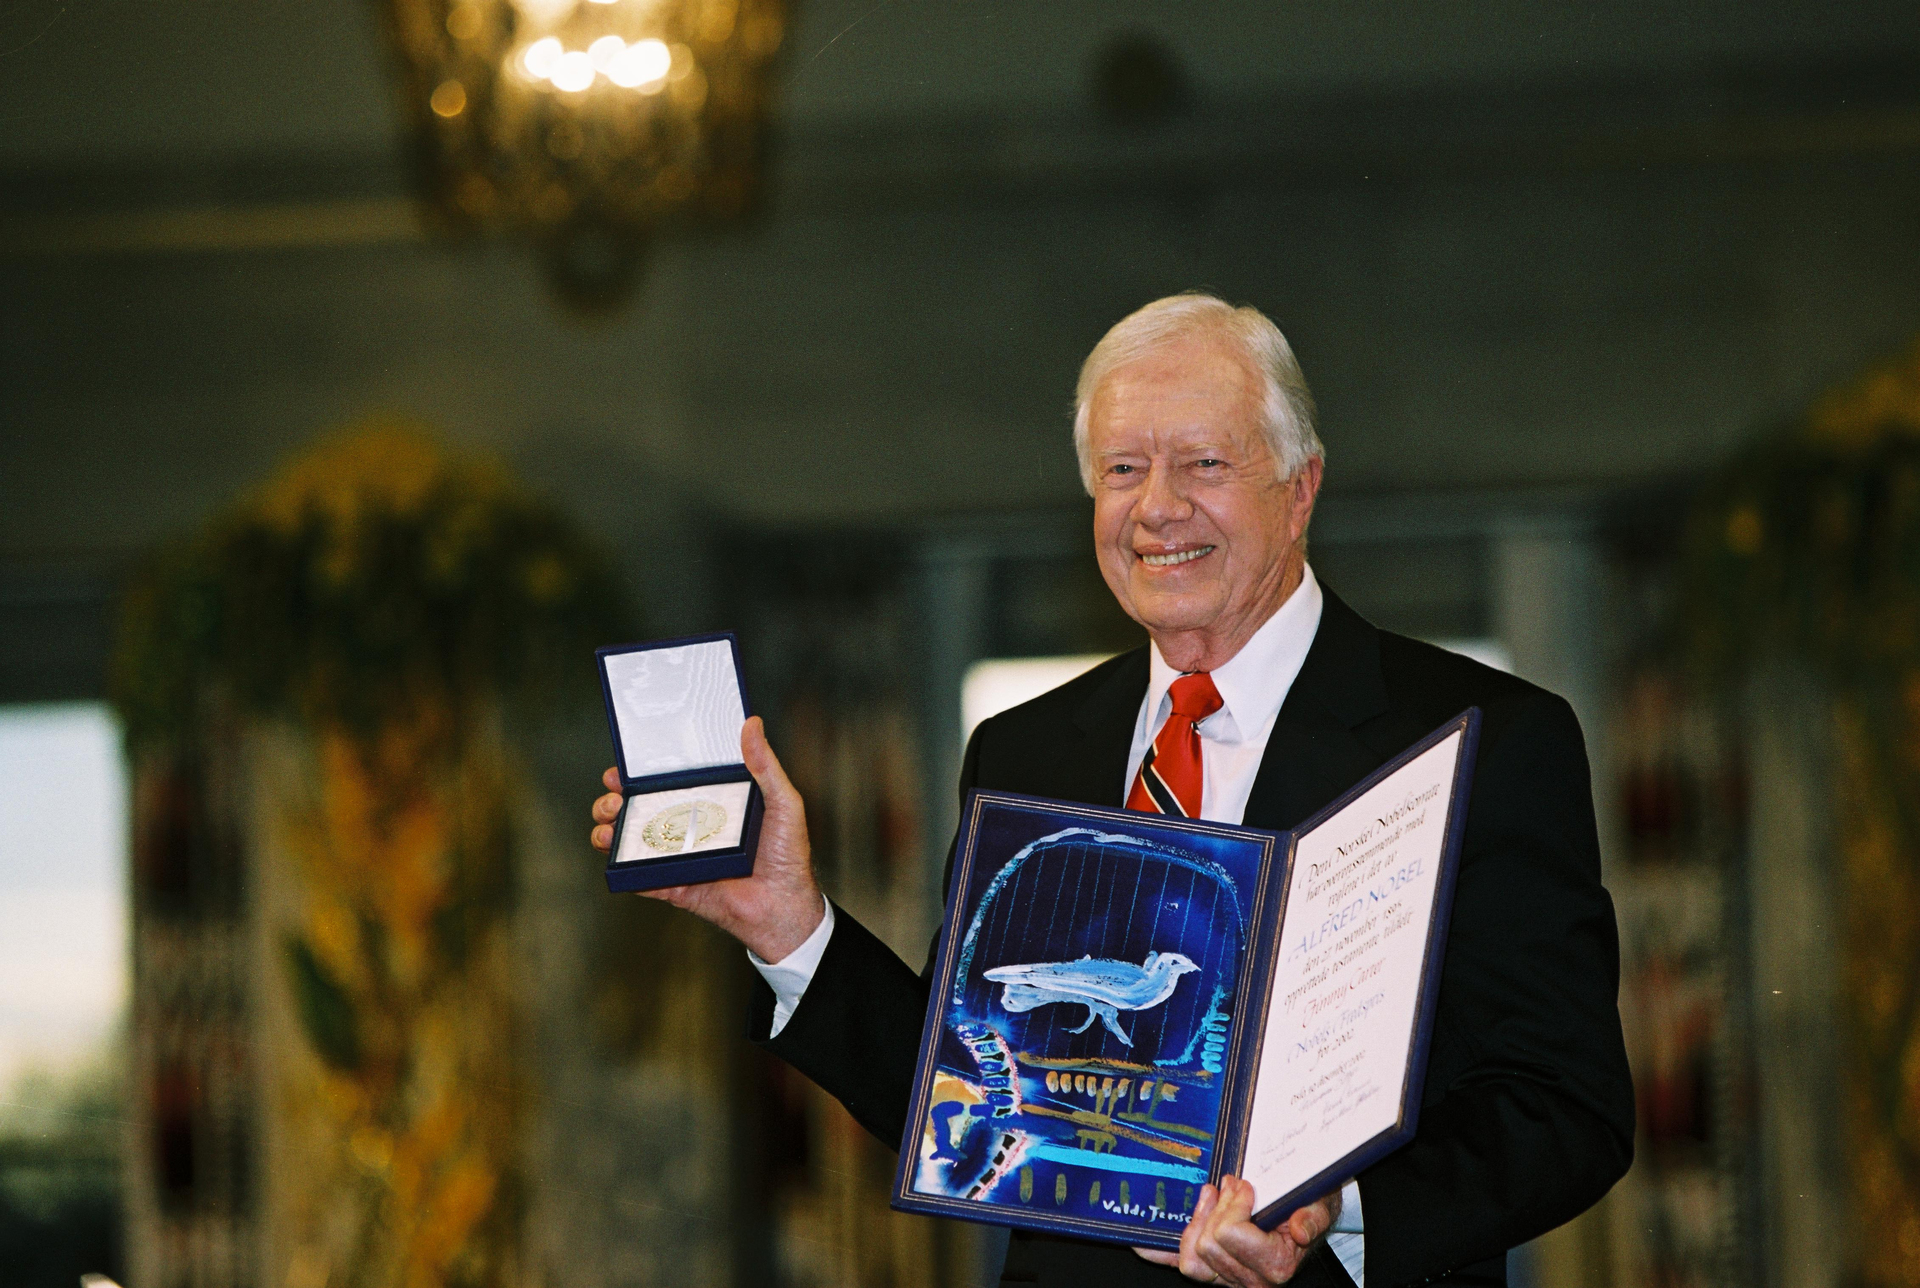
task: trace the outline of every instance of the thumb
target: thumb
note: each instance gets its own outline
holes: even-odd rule
[[[799,797],[775,755],[765,735],[764,724],[760,716],[752,716],[744,723],[741,736],[743,761],[757,783],[771,808],[789,809],[799,805]]]
[[[1302,1207],[1294,1212],[1288,1222],[1290,1236],[1300,1246],[1305,1247],[1315,1242],[1331,1228],[1333,1221],[1329,1203],[1325,1199]]]

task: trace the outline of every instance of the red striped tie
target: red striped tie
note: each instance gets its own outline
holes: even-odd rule
[[[1201,741],[1196,724],[1220,709],[1223,703],[1208,672],[1183,675],[1171,684],[1172,712],[1145,756],[1126,803],[1126,808],[1181,817],[1197,817],[1201,812],[1203,777]]]

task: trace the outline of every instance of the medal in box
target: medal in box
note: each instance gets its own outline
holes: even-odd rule
[[[742,760],[739,740],[748,713],[737,640],[730,632],[598,649],[596,654],[624,799],[605,872],[610,891],[629,892],[742,877],[751,873],[763,809],[763,797]]]

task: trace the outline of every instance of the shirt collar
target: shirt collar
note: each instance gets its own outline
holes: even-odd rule
[[[1237,743],[1263,737],[1277,715],[1309,651],[1322,615],[1323,595],[1310,565],[1304,566],[1301,584],[1235,655],[1211,673],[1224,706],[1197,726],[1203,736],[1218,742]],[[1156,644],[1149,643],[1150,676],[1143,713],[1149,719],[1144,734],[1155,735],[1170,709],[1169,687],[1181,675],[1164,660]]]

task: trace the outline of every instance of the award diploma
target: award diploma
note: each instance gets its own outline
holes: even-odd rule
[[[1265,996],[1259,1029],[1243,1033],[1244,1141],[1225,1167],[1253,1185],[1258,1223],[1269,1228],[1302,1204],[1319,1197],[1412,1136],[1450,904],[1457,835],[1464,818],[1464,782],[1476,723],[1468,718],[1450,726],[1295,833],[1286,869],[1282,924],[1256,989]]]
[[[1282,833],[988,792],[971,793],[963,817],[894,1197],[895,1208],[1161,1248],[1176,1247],[1202,1184],[1239,1174],[1256,1188],[1255,1221],[1267,1229],[1413,1138],[1480,716],[1472,709],[1423,738],[1292,832]]]

